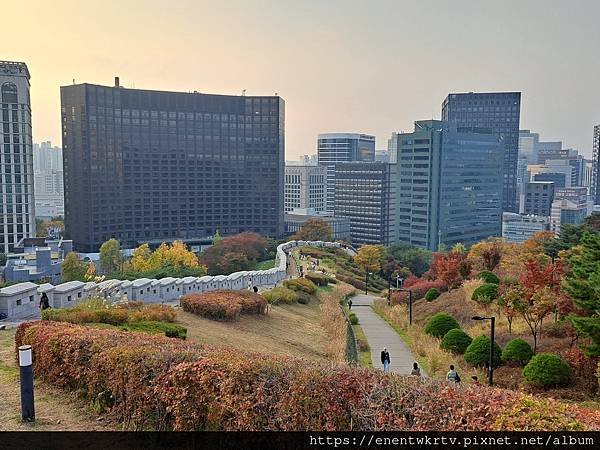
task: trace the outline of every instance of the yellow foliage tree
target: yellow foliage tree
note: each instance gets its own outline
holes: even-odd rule
[[[146,272],[150,270],[150,258],[153,252],[150,249],[148,244],[144,243],[134,250],[130,263],[133,270],[137,272]]]
[[[372,272],[380,270],[385,256],[385,248],[378,245],[365,245],[360,248],[358,252],[354,257],[354,261],[360,268],[366,272]]]
[[[155,251],[151,251],[148,244],[143,244],[134,250],[131,261],[131,267],[134,271],[143,272],[159,269],[167,265],[177,268],[196,268],[200,266],[197,256],[192,252],[188,250],[186,245],[180,241],[175,241],[170,245],[166,243],[162,243]]]

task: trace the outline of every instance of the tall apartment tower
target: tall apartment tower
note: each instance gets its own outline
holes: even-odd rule
[[[442,104],[442,120],[457,124],[458,127],[473,127],[490,129],[501,137],[504,149],[502,205],[505,212],[518,212],[517,191],[517,173],[521,92],[489,93],[470,93],[450,93]]]
[[[33,143],[34,186],[35,190],[35,204],[36,216],[40,218],[48,218],[64,215],[64,196],[62,148],[54,146],[49,141],[39,144]]]
[[[502,173],[503,157],[498,136],[490,130],[474,128],[461,128],[443,121],[428,120],[415,122],[415,132],[398,134],[397,162],[396,213],[398,218],[397,231],[399,241],[435,251],[442,245],[450,247],[457,243],[469,245],[492,236],[501,236],[502,199]]]
[[[223,236],[251,230],[266,236],[279,237],[284,231],[284,102],[279,96],[230,96],[131,89],[120,87],[116,78],[114,87],[84,84],[61,87],[66,233],[80,252],[96,252],[104,241],[112,237],[119,239],[125,249],[142,243],[178,240],[191,241],[211,236],[218,230]]]
[[[592,155],[592,168],[591,177],[590,194],[594,205],[600,205],[600,125],[596,125],[594,128],[593,144]]]
[[[34,179],[33,174],[32,127],[30,97],[30,76],[26,63],[18,62],[0,61],[0,106],[2,125],[0,132],[2,144],[0,171],[0,210],[2,214],[0,233],[0,252],[5,253],[12,252],[15,245],[23,238],[35,236]]]
[[[318,164],[327,167],[327,212],[333,212],[335,205],[335,164],[345,162],[373,162],[375,159],[375,136],[356,133],[326,133],[318,135],[317,148]]]
[[[311,209],[318,213],[324,213],[326,209],[326,200],[327,176],[326,167],[315,165],[286,165],[285,170],[285,183],[284,204],[286,213],[291,212],[295,209]]]

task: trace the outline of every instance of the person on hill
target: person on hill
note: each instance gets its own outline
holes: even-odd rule
[[[348,309],[350,310],[352,309],[352,305],[353,303],[351,299],[348,299],[347,306],[348,304]]]
[[[446,378],[448,381],[452,381],[456,383],[460,383],[461,379],[458,373],[455,369],[454,365],[450,365],[449,367],[450,369],[447,373]]]
[[[472,380],[472,384],[476,386],[481,386],[481,384],[478,380],[478,376],[477,375],[473,375],[471,378]]]
[[[49,301],[47,294],[44,292],[41,297],[40,299],[39,306],[40,309],[43,310],[50,308]]]
[[[411,375],[420,377],[421,376],[421,372],[417,362],[414,362],[413,364],[413,368],[411,371]]]
[[[381,361],[383,366],[383,370],[385,373],[389,372],[389,368],[391,360],[390,361],[390,356],[387,350],[388,349],[384,347],[381,353]]]

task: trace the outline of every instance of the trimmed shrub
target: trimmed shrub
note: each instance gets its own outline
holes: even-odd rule
[[[173,322],[175,321],[176,313],[174,309],[170,306],[162,304],[153,304],[149,305],[143,305],[138,308],[128,308],[133,309],[129,315],[129,322],[144,321]]]
[[[283,286],[294,291],[300,291],[305,292],[309,294],[312,294],[316,293],[317,287],[313,282],[308,279],[304,278],[298,278],[294,279],[286,280],[283,282]]]
[[[485,270],[487,271],[482,271],[478,274],[478,278],[483,280],[486,283],[496,284],[496,285],[500,284],[500,279],[493,272],[489,271]]]
[[[349,316],[349,320],[352,325],[357,325],[359,322],[358,318],[354,313],[350,313]]]
[[[225,321],[233,321],[238,320],[242,310],[241,302],[236,298],[229,295],[229,291],[222,291],[218,290],[210,292],[189,294],[181,297],[181,305],[183,310],[212,320]]]
[[[294,291],[285,287],[279,286],[267,291],[262,294],[265,299],[271,304],[276,305],[280,303],[291,304],[298,302],[300,296],[299,292]]]
[[[230,291],[237,297],[241,304],[242,309],[241,312],[243,314],[266,314],[267,303],[266,299],[260,294],[249,291],[241,290],[243,291]]]
[[[510,363],[511,362],[516,363],[522,366],[526,365],[529,362],[533,355],[533,351],[530,345],[525,340],[517,338],[512,340],[507,343],[502,353],[502,361],[506,363]]]
[[[547,388],[566,385],[570,381],[571,375],[571,369],[567,362],[557,355],[549,353],[541,353],[532,357],[528,364],[523,368],[523,375],[526,381],[536,386]]]
[[[464,356],[465,361],[470,364],[476,366],[484,366],[489,363],[490,340],[488,336],[482,335],[482,336],[475,337],[465,351]],[[500,366],[502,361],[502,350],[498,344],[494,342],[493,366],[496,367]]]
[[[448,350],[454,353],[460,354],[464,354],[466,350],[471,343],[472,342],[472,338],[462,330],[457,328],[455,328],[448,331],[444,336],[441,342],[440,347],[445,350]]]
[[[435,431],[510,431],[532,429],[539,431],[598,430],[598,414],[588,409],[548,399],[538,399],[513,391],[476,386],[465,386],[460,389],[449,389],[445,383],[413,377],[392,377],[381,372],[343,365],[319,363],[290,357],[248,352],[227,348],[219,348],[158,336],[43,321],[20,324],[15,337],[16,346],[28,344],[34,348],[33,366],[35,375],[45,382],[80,394],[91,401],[113,421],[121,422],[126,429],[191,431],[204,430],[240,431],[298,431],[302,430],[329,431],[352,429],[366,431],[430,430]]]
[[[311,299],[310,295],[302,292],[298,292],[298,303],[303,304],[309,304]]]
[[[304,278],[314,283],[315,285],[320,286],[326,286],[333,281],[332,280],[331,278],[323,274],[320,274],[315,272],[305,273]]]
[[[440,296],[440,291],[436,288],[430,288],[425,295],[425,299],[428,301],[432,301],[436,299]]]
[[[454,317],[444,313],[437,313],[429,318],[426,324],[424,329],[425,333],[438,338],[443,338],[450,330],[455,328],[460,329],[460,325],[459,324]]]
[[[342,275],[337,275],[338,280],[339,280],[348,284],[349,284],[357,289],[361,291],[365,290],[365,282],[350,276]]]
[[[491,283],[486,283],[474,290],[472,297],[472,300],[484,304],[489,304],[498,297],[498,285]]]
[[[119,328],[125,331],[133,331],[142,332],[150,334],[163,334],[167,337],[186,339],[187,335],[187,328],[180,325],[156,321],[141,321],[120,326]]]

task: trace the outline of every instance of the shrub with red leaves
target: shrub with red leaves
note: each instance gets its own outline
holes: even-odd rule
[[[210,292],[189,294],[181,297],[181,305],[184,310],[213,320],[230,321],[234,321],[239,319],[240,314],[262,314],[266,313],[267,301],[260,295],[252,292],[244,291],[219,290]]]

